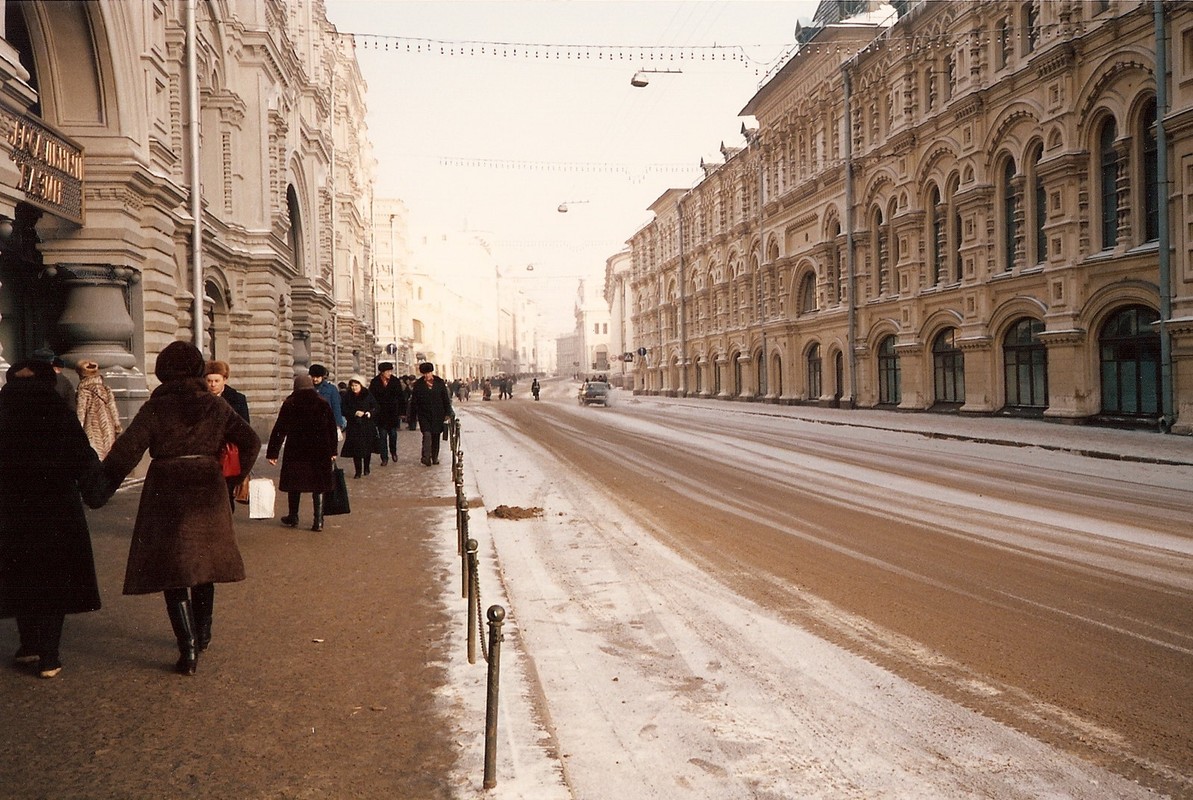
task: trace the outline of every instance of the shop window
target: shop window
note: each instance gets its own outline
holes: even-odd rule
[[[1160,353],[1160,337],[1152,325],[1160,318],[1154,310],[1140,306],[1132,306],[1119,311],[1109,318],[1100,330],[1098,341],[1100,350],[1102,413],[1108,414],[1144,416],[1156,416],[1161,408]]]
[[[963,403],[965,394],[964,377],[964,355],[955,342],[956,328],[950,328],[941,332],[935,339],[932,345],[934,373],[934,398],[937,403]]]
[[[1003,345],[1005,388],[1005,405],[1015,408],[1043,408],[1047,406],[1047,355],[1045,346],[1038,336],[1045,329],[1042,321],[1026,318],[1015,323],[1006,335]]]
[[[896,336],[890,335],[881,340],[878,351],[879,404],[896,405],[901,402],[901,379],[899,359],[895,347]]]

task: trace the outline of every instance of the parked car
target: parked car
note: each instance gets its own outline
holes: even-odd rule
[[[592,404],[608,405],[608,399],[611,388],[609,383],[597,381],[587,381],[581,386],[578,396],[579,403],[586,406]]]

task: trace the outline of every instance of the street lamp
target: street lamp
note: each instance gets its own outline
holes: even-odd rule
[[[636,88],[641,88],[649,85],[649,80],[645,75],[652,74],[682,74],[682,69],[640,69],[631,77],[630,85]]]
[[[582,204],[590,202],[589,200],[575,200],[571,201],[561,202],[557,208],[557,213],[567,213],[570,205]]]

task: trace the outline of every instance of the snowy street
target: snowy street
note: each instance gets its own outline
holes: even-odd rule
[[[507,604],[501,782],[491,796],[549,798],[1130,798],[1193,792],[1188,715],[1193,694],[1193,542],[1184,523],[1193,512],[1193,466],[1111,461],[1036,447],[1017,448],[801,420],[778,407],[721,403],[685,404],[617,392],[611,408],[578,408],[571,383],[554,383],[536,405],[522,392],[512,401],[461,404],[465,460],[484,505],[543,509],[541,518],[479,520],[472,530],[485,564],[486,601]]]

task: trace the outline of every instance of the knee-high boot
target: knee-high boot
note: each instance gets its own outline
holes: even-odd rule
[[[196,674],[198,655],[190,601],[186,599],[177,599],[177,595],[172,591],[166,593],[166,603],[168,615],[178,644],[179,658],[176,664],[176,671],[184,675],[192,675]],[[186,590],[181,590],[182,596],[186,597]]]
[[[191,588],[191,597],[193,617],[195,625],[196,648],[200,652],[205,651],[211,642],[214,598],[214,583],[204,583]]]
[[[298,524],[298,518],[301,493],[292,491],[288,493],[288,515],[280,519],[282,524],[288,527],[296,527]]]
[[[317,532],[323,530],[324,516],[323,495],[317,492],[313,494],[314,514],[313,524],[311,530]]]

